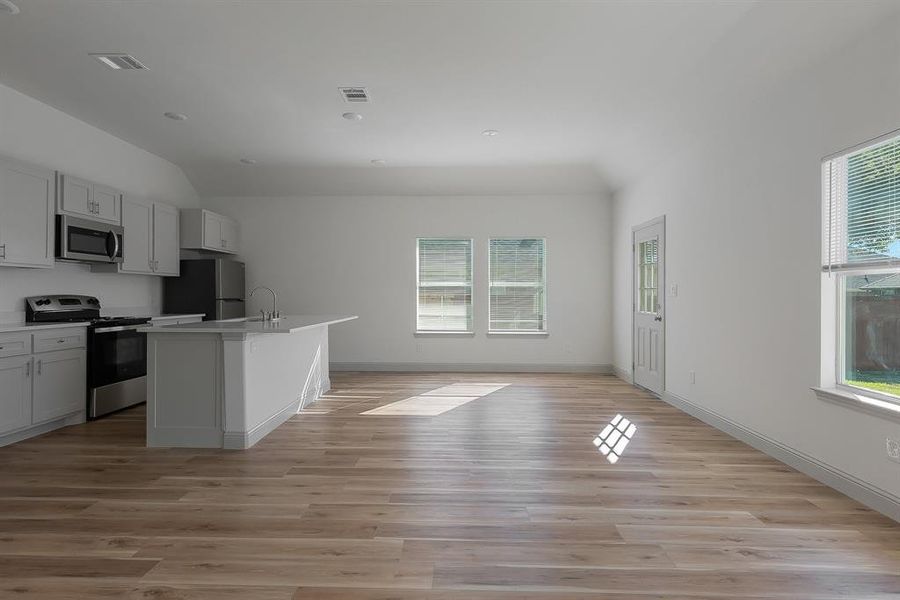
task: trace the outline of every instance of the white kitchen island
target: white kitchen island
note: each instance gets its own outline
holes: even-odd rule
[[[252,446],[330,388],[328,357],[328,327],[358,318],[353,316],[284,316],[278,321],[245,320],[211,321],[145,328],[147,335],[147,446],[244,449]]]

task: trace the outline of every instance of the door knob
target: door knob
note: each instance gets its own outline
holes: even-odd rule
[[[663,321],[662,320],[662,315],[658,314],[654,317],[654,321],[659,322]]]

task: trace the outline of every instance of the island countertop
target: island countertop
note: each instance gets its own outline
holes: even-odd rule
[[[282,317],[277,321],[264,321],[257,319],[237,319],[213,321],[146,327],[139,329],[148,333],[228,333],[249,334],[290,333],[321,326],[331,325],[357,319],[357,315],[287,315]]]

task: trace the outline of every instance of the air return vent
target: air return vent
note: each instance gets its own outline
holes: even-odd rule
[[[340,90],[346,102],[357,103],[364,103],[370,100],[367,90],[363,87],[342,87]]]
[[[120,53],[92,53],[91,56],[109,68],[115,70],[147,70],[147,67],[131,55]]]

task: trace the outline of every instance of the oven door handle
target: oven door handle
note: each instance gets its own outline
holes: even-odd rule
[[[122,326],[102,327],[93,329],[93,333],[97,334],[102,333],[118,332],[127,331],[136,331],[140,327],[146,326],[144,325],[132,325],[130,326]]]
[[[111,262],[115,260],[119,252],[120,247],[118,235],[112,230],[110,230],[107,235],[107,241],[106,245],[107,249],[107,254]],[[110,235],[113,243],[113,248],[110,252]]]

